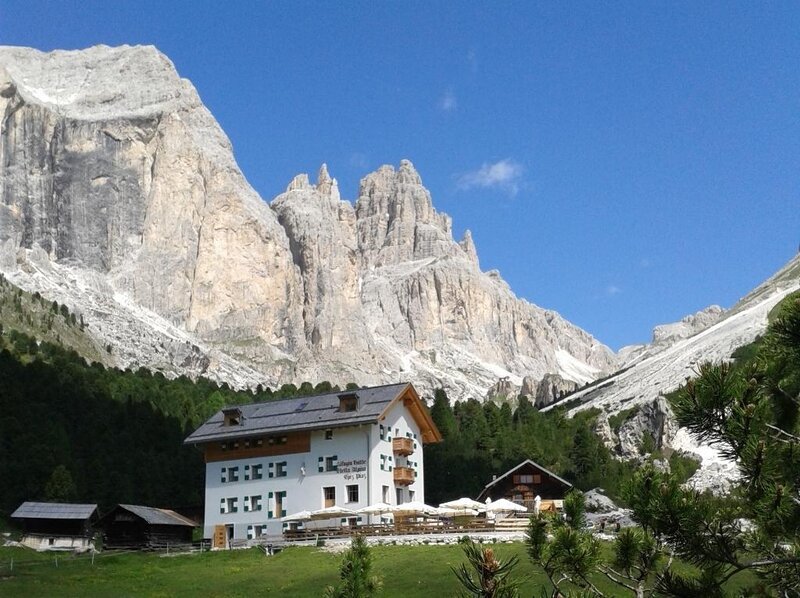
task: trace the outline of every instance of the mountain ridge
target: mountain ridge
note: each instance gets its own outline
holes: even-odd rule
[[[609,349],[555,313],[517,298],[497,274],[481,272],[471,234],[454,241],[449,216],[436,211],[417,171],[408,160],[364,176],[354,204],[340,200],[337,183],[323,167],[315,186],[300,174],[273,202],[265,202],[247,182],[234,160],[229,141],[188,80],[181,79],[169,59],[152,47],[97,48],[47,53],[21,48],[0,47],[0,111],[3,115],[0,197],[0,268],[21,287],[48,293],[95,323],[102,342],[120,346],[119,365],[146,366],[174,374],[207,375],[238,385],[324,379],[372,384],[410,378],[427,390],[441,385],[463,396],[481,396],[501,376],[541,378],[548,373],[591,378],[616,368],[616,359]]]

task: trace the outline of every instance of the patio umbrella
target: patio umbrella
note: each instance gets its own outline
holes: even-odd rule
[[[486,506],[484,504],[469,498],[465,497],[439,504],[439,507],[464,511],[473,510],[481,512],[486,510]]]
[[[392,512],[397,514],[424,515],[435,515],[438,513],[436,508],[418,501],[413,501],[398,505],[392,506]]]
[[[394,508],[393,506],[383,502],[381,502],[356,510],[357,514],[378,515],[391,512]]]
[[[462,516],[466,515],[471,516],[476,516],[478,513],[478,511],[473,509],[454,509],[446,507],[439,507],[437,510],[437,514],[440,516],[447,517]]]
[[[491,512],[508,512],[515,511],[520,512],[527,511],[527,508],[523,506],[506,499],[502,498],[486,504],[485,509]]]
[[[294,522],[307,521],[311,519],[312,515],[310,511],[305,510],[289,515],[282,517],[281,522]]]
[[[311,512],[311,518],[314,520],[320,520],[344,517],[350,517],[356,515],[355,511],[339,506],[332,506],[317,510]]]

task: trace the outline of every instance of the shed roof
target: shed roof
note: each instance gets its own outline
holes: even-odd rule
[[[12,518],[39,519],[85,520],[91,517],[95,512],[97,508],[96,504],[53,503],[47,502],[38,502],[26,501],[19,506],[11,515]]]
[[[425,409],[412,385],[408,383],[400,383],[275,401],[237,406],[242,415],[238,425],[224,426],[224,410],[219,411],[185,439],[186,444],[197,444],[207,442],[297,431],[301,431],[350,426],[377,422],[394,402],[404,396],[409,397],[414,406],[412,413],[423,431],[423,442],[436,442],[441,440],[441,435]],[[355,411],[339,411],[340,396],[357,396],[358,406]]]
[[[147,523],[153,525],[173,525],[195,527],[197,524],[189,519],[169,509],[164,509],[137,505],[119,504],[118,508],[126,510],[141,518]]]

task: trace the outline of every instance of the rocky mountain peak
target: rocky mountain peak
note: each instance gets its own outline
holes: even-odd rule
[[[479,267],[479,260],[476,248],[473,239],[471,231],[467,228],[462,239],[459,243],[459,245],[467,256],[475,265]]]
[[[23,48],[0,48],[0,148],[0,267],[13,282],[82,312],[101,345],[112,344],[120,367],[148,366],[176,375],[186,372],[186,355],[174,346],[196,346],[206,375],[237,385],[329,380],[365,384],[412,380],[423,391],[443,385],[457,396],[482,396],[500,375],[517,381],[524,374],[540,377],[547,372],[598,374],[615,368],[615,356],[592,337],[556,315],[517,298],[499,277],[481,273],[470,233],[456,243],[448,215],[437,212],[418,172],[408,159],[364,176],[354,205],[340,199],[337,183],[323,164],[314,183],[301,173],[269,205],[252,189],[234,161],[230,143],[189,82],[180,78],[169,60],[152,47],[97,47],[82,51],[45,53]]]
[[[433,206],[429,192],[422,184],[421,178],[410,161],[402,160],[398,171],[390,166],[384,166],[362,179],[355,209],[358,222],[359,246],[369,266],[386,266],[409,261],[447,256],[463,252],[452,237],[452,224],[449,216],[437,212]]]

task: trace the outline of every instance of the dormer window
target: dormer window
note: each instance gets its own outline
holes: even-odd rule
[[[338,395],[339,401],[339,412],[352,412],[358,410],[358,398],[357,394],[353,393],[347,393]]]
[[[233,426],[237,426],[241,425],[242,421],[242,415],[240,409],[236,408],[231,408],[229,409],[223,409],[223,426],[228,427]]]

